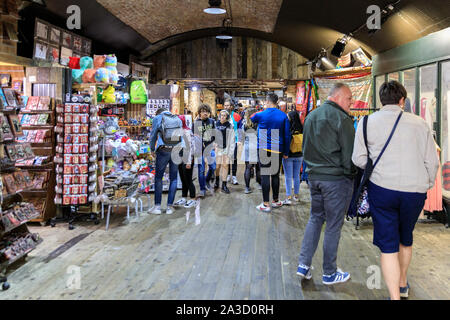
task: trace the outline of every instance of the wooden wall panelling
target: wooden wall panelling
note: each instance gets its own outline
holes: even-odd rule
[[[243,78],[242,71],[242,53],[243,55],[242,46],[242,37],[241,39],[240,37],[236,39],[236,48],[237,46],[236,53],[236,68],[237,78],[239,79]]]
[[[278,45],[274,43],[271,44],[272,49],[272,53],[271,51],[272,57],[272,79],[278,79]]]
[[[282,48],[282,57],[281,61],[282,69],[281,75],[283,79],[284,79],[288,78],[287,71],[288,61],[288,57],[289,53],[287,48],[283,47]]]
[[[183,64],[183,47],[182,45],[178,45],[176,49],[176,71],[177,77],[175,78],[183,78],[185,77],[186,69],[185,71],[186,66],[186,62],[185,59]]]
[[[234,70],[233,68],[232,49],[232,45],[231,43],[226,51],[226,61],[227,69],[226,76],[228,79],[233,78],[233,74],[236,67],[234,65]]]
[[[238,76],[238,43],[239,41],[237,37],[233,38],[231,46],[231,78],[236,79]]]
[[[272,79],[272,45],[270,42],[266,42],[267,54],[267,66],[266,79]]]
[[[201,52],[202,60],[200,65],[201,67],[201,74],[200,78],[207,78],[207,73],[208,57],[206,47],[206,43],[207,39],[203,38],[202,40],[201,38]]]
[[[253,53],[254,39],[250,38],[248,38],[247,41],[247,74],[246,78],[252,78],[253,76]]]
[[[288,51],[287,54],[287,78],[289,79],[293,79],[293,56],[292,51]]]
[[[231,67],[227,65],[227,61],[226,57],[227,53],[227,49],[225,49],[217,48],[218,51],[217,56],[220,57],[220,58],[218,66],[220,66],[220,74],[218,78],[226,79],[227,77],[227,69],[229,69]]]
[[[253,44],[253,60],[252,64],[253,66],[252,75],[252,79],[258,79],[258,71],[260,66],[259,62],[260,56],[260,46],[258,45],[259,39],[254,39]]]
[[[298,77],[297,68],[299,55],[297,53],[293,53],[293,63],[292,67],[293,71],[293,79],[298,79]]]
[[[282,71],[282,65],[283,57],[282,55],[283,51],[281,46],[278,46],[277,51],[278,49],[277,60],[277,78],[279,79],[283,78]]]
[[[242,72],[241,78],[243,79],[247,78],[248,70],[247,71],[248,67],[247,61],[248,57],[247,50],[247,38],[243,37],[242,36],[241,41],[242,56],[241,60]]]
[[[267,51],[267,42],[265,41],[261,41],[261,49],[262,53],[261,62],[262,67],[261,68],[261,75],[260,79],[268,79],[267,76],[268,57]]]

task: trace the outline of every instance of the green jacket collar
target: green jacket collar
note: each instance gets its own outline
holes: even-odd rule
[[[327,99],[324,103],[324,104],[328,104],[336,108],[342,112],[346,115],[351,118],[351,116],[340,106],[336,103],[332,101],[328,100]]]

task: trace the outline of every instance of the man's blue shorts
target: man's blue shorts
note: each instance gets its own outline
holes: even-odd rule
[[[399,243],[405,246],[411,246],[413,242],[413,230],[420,214],[424,206],[427,195],[426,193],[400,192],[383,188],[369,181],[368,190],[368,194],[370,209],[372,216],[374,229],[373,244],[379,247],[382,253],[394,253],[399,251]]]

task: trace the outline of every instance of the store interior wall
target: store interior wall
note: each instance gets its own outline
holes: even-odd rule
[[[167,79],[253,79],[258,80],[281,79],[308,79],[308,72],[307,59],[295,52],[283,46],[263,40],[246,37],[234,37],[225,47],[214,37],[206,37],[167,48],[152,56],[151,60],[154,64],[154,75],[156,81]]]

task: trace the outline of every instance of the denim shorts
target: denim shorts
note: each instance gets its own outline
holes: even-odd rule
[[[369,181],[368,190],[369,205],[374,227],[373,236],[373,244],[379,247],[382,253],[395,253],[399,251],[399,244],[406,246],[411,246],[413,242],[413,230],[420,214],[424,206],[427,195],[426,193],[419,193],[395,191],[383,188]]]

